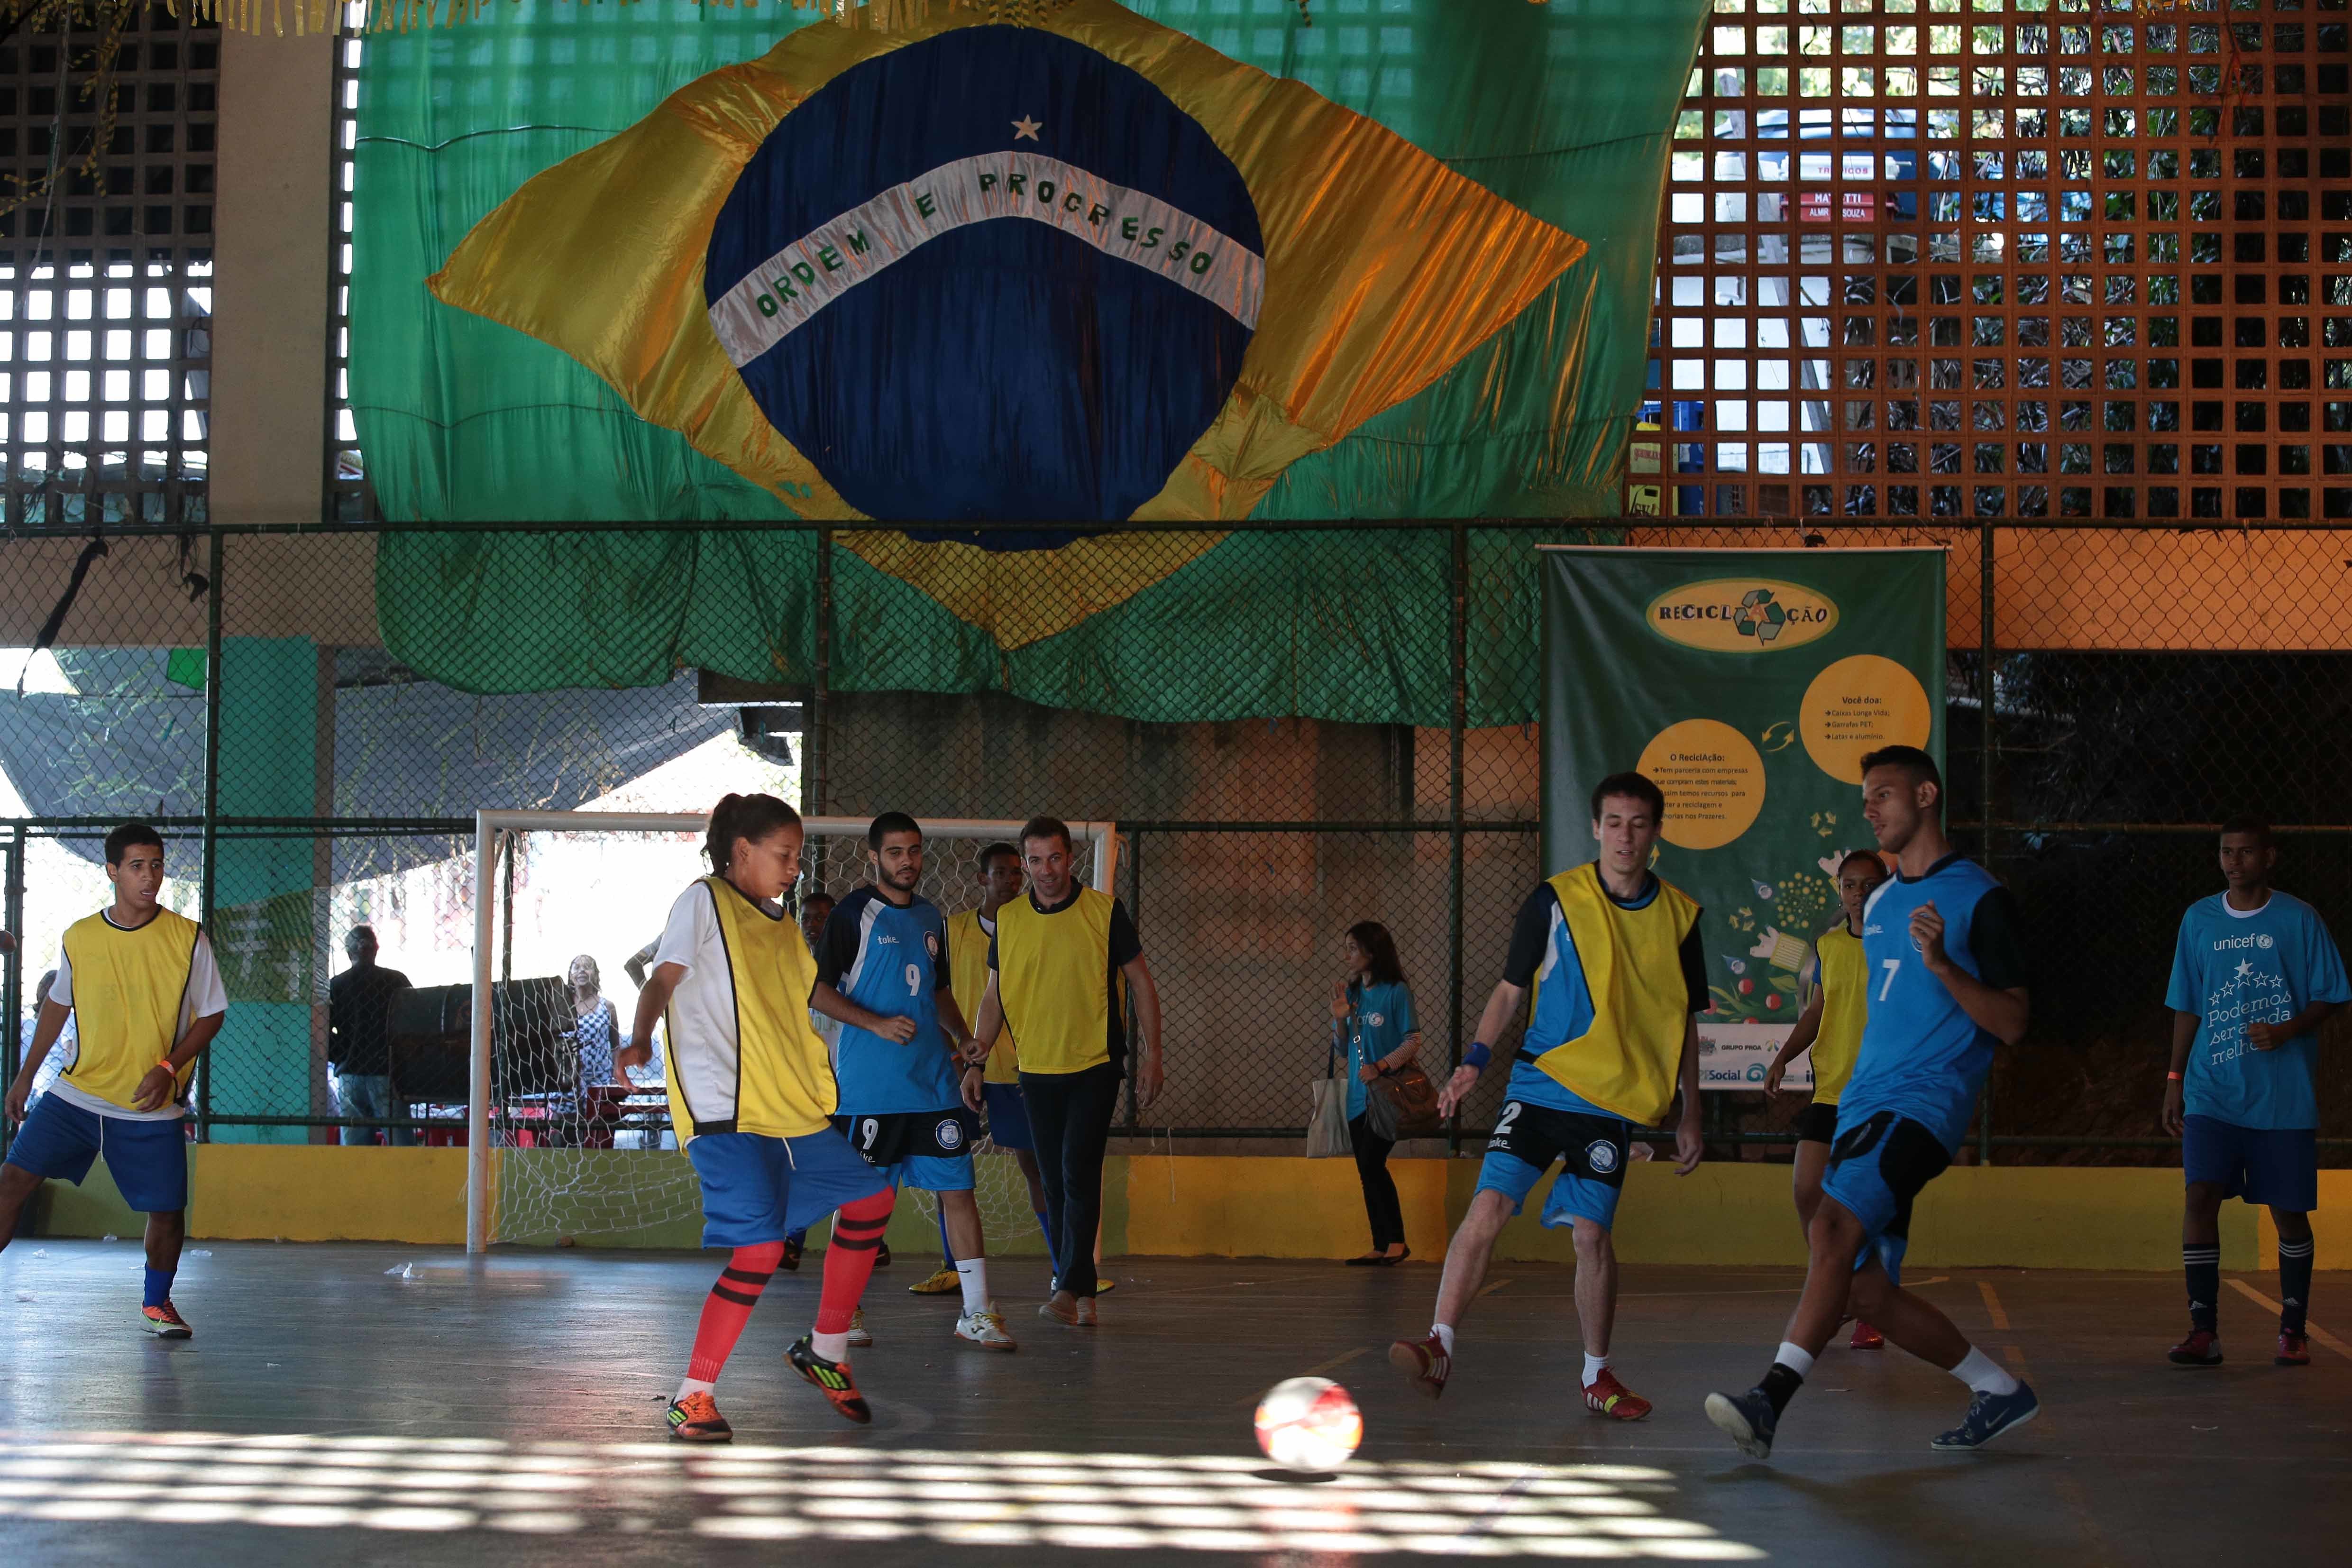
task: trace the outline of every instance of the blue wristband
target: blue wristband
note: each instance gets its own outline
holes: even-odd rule
[[[1484,1042],[1474,1042],[1463,1058],[1464,1065],[1481,1070],[1486,1066],[1491,1058],[1491,1051]]]

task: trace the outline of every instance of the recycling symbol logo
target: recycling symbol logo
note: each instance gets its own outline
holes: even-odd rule
[[[1786,610],[1776,602],[1773,591],[1757,587],[1745,595],[1736,614],[1735,622],[1739,636],[1756,637],[1759,642],[1769,644],[1778,637],[1788,618]]]

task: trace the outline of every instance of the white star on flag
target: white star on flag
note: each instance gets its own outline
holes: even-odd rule
[[[1012,122],[1015,140],[1027,139],[1034,141],[1039,139],[1037,133],[1042,128],[1042,123],[1025,116],[1022,119]]]

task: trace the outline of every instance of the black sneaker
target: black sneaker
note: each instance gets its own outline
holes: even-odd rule
[[[2032,1421],[2039,1413],[2039,1400],[2030,1386],[2021,1383],[2016,1392],[2004,1395],[1976,1392],[1961,1426],[1940,1435],[1931,1441],[1931,1447],[1939,1451],[1967,1451],[1979,1448],[2009,1430]]]
[[[1736,1398],[1719,1394],[1709,1394],[1704,1407],[1710,1422],[1732,1438],[1741,1453],[1753,1459],[1764,1459],[1769,1457],[1777,1425],[1777,1415],[1768,1395],[1759,1387]]]
[[[804,1335],[791,1345],[786,1356],[793,1370],[824,1394],[832,1406],[845,1417],[857,1424],[868,1424],[871,1418],[870,1408],[856,1389],[846,1360],[835,1363],[814,1353],[811,1336]]]

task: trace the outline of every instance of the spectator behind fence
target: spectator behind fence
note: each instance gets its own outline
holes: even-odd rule
[[[378,941],[371,926],[358,924],[346,935],[345,947],[352,966],[330,983],[328,1058],[339,1116],[382,1120],[408,1115],[408,1107],[393,1104],[387,1028],[389,1002],[394,993],[411,986],[406,974],[377,965]],[[372,1145],[377,1142],[376,1128],[345,1125],[340,1131],[343,1146]],[[413,1127],[388,1128],[393,1147],[414,1147],[418,1140]]]
[[[69,1015],[56,1043],[32,1081],[28,1102],[37,1101],[62,1072],[75,1063],[78,1054],[76,1023]],[[20,1021],[18,1061],[28,1058],[38,1022],[40,998],[47,997],[58,973],[53,969],[44,973],[28,998],[31,1005]]]
[[[601,992],[601,971],[592,955],[581,954],[572,959],[567,968],[567,988],[575,1021],[571,1036],[576,1048],[580,1090],[575,1110],[585,1120],[581,1140],[585,1147],[613,1147],[612,1125],[624,1115],[625,1102],[633,1086],[614,1062],[619,1044],[615,1010]]]
[[[1370,1084],[1381,1075],[1415,1061],[1422,1043],[1411,992],[1404,980],[1391,934],[1382,923],[1367,921],[1350,927],[1341,940],[1346,975],[1333,985],[1331,1014],[1347,1051],[1347,1111],[1349,1134],[1371,1231],[1372,1251],[1346,1260],[1351,1266],[1391,1266],[1409,1256],[1398,1192],[1385,1164],[1394,1143],[1371,1130],[1366,1115]]]

